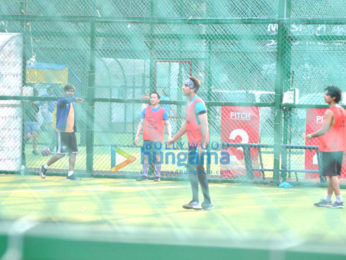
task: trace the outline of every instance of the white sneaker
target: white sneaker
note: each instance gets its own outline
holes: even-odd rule
[[[191,201],[187,204],[184,204],[182,207],[185,209],[190,209],[201,210],[202,208],[200,203],[195,201]]]
[[[45,169],[43,165],[42,165],[40,169],[40,175],[42,179],[45,179],[46,175],[47,169]]]
[[[214,208],[214,206],[210,203],[203,202],[202,204],[202,208],[205,210],[210,210]]]

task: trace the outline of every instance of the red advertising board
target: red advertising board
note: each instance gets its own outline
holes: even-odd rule
[[[260,137],[260,116],[258,107],[253,107],[223,106],[221,110],[221,142],[226,143],[259,143]],[[242,147],[230,147],[226,150],[230,155],[230,165],[221,165],[221,176],[234,177],[241,175],[246,175],[246,172],[244,156],[244,152]],[[251,158],[253,163],[253,167],[257,168],[258,164],[258,150],[251,148]],[[254,173],[255,175],[259,175],[261,173]]]
[[[318,130],[323,126],[324,115],[327,109],[321,108],[315,108],[311,109],[307,109],[306,112],[306,134],[309,134]],[[316,150],[305,150],[305,169],[310,170],[318,170],[318,165],[317,154]],[[318,146],[319,144],[319,138],[312,138],[311,140],[307,141],[305,141],[305,145]],[[306,173],[305,177],[308,178],[315,178],[319,177],[319,173]],[[341,176],[344,178],[346,177],[346,164],[345,160],[343,160],[343,164]]]

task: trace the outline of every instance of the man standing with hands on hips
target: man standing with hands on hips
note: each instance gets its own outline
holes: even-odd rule
[[[186,120],[176,135],[172,138],[168,140],[167,144],[170,145],[180,139],[186,132],[189,144],[187,172],[188,173],[192,190],[192,200],[182,207],[186,209],[193,209],[198,210],[202,209],[209,210],[213,208],[210,197],[207,176],[203,164],[202,156],[209,141],[209,132],[208,125],[207,110],[204,101],[196,95],[201,85],[199,80],[194,77],[189,77],[184,83],[182,89],[183,93],[188,99],[186,106]],[[199,203],[198,186],[198,181],[201,186],[204,198],[202,205]]]
[[[329,109],[325,112],[324,121],[322,128],[315,132],[308,134],[303,133],[302,137],[308,141],[316,137],[320,137],[319,147],[318,147],[321,157],[322,170],[321,171],[322,175],[327,177],[328,183],[328,190],[325,198],[313,204],[318,207],[338,208],[342,208],[344,207],[340,192],[338,177],[341,173],[343,154],[346,150],[346,112],[344,108],[338,104],[341,99],[341,90],[335,86],[328,86],[325,90],[324,100],[329,105]],[[331,200],[333,193],[336,195],[336,200],[332,205]]]

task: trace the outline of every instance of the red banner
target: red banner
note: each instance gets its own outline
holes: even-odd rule
[[[307,109],[306,112],[306,134],[309,134],[314,132],[322,128],[324,120],[324,115],[327,109],[322,108],[320,109],[315,108],[311,109]],[[318,165],[317,154],[316,150],[305,150],[305,169],[310,170],[318,170]],[[305,141],[305,145],[319,146],[319,138],[312,138],[311,140],[307,141]],[[344,179],[346,176],[346,163],[344,159],[343,161],[343,165],[341,173],[341,175]],[[307,178],[318,178],[320,174],[316,173],[306,173],[305,176]]]
[[[260,137],[260,122],[259,107],[240,107],[236,106],[232,107],[224,106],[221,110],[221,142],[236,143],[259,143]],[[230,165],[221,165],[221,175],[227,177],[234,177],[240,175],[246,175],[246,170],[244,156],[244,152],[242,147],[230,147],[226,150],[230,155]],[[258,150],[251,148],[251,157],[254,168],[258,168]],[[256,177],[261,173],[255,172]]]

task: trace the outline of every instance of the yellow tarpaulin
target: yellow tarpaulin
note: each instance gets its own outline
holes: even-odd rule
[[[26,83],[38,84],[51,83],[55,83],[63,85],[66,85],[68,81],[68,67],[65,67],[59,70],[55,69],[30,68],[26,68]]]

